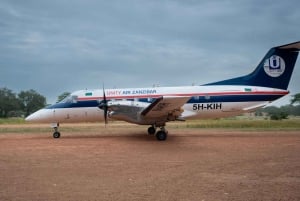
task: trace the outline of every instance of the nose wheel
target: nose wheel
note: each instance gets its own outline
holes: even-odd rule
[[[53,130],[54,128],[53,138],[60,138],[60,134],[61,135],[59,131],[58,132],[59,123],[54,123],[53,125],[52,123]]]
[[[53,133],[53,138],[60,138],[60,132],[56,131]]]

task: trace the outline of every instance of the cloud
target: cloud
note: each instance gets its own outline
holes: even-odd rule
[[[107,87],[147,87],[157,83],[162,86],[200,84],[238,76],[251,72],[270,47],[299,40],[299,25],[300,14],[298,10],[300,3],[295,0],[288,1],[270,0],[261,2],[257,0],[245,1],[230,0],[224,1],[174,1],[168,0],[162,1],[118,0],[112,1],[80,0],[68,1],[64,0],[42,1],[35,0],[21,1],[2,0],[0,6],[0,85],[18,91],[32,88],[47,96],[49,102],[54,102],[57,96],[64,91],[71,91],[84,88],[99,88],[104,81]],[[290,87],[293,92],[299,91],[299,82],[296,78],[300,76],[299,63],[296,67]]]

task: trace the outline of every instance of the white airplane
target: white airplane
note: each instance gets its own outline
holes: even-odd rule
[[[46,123],[51,123],[54,129],[53,138],[60,138],[60,133],[58,129],[60,123],[79,122],[98,122],[102,120],[106,123],[108,117],[115,120],[121,120],[132,123],[143,125],[151,125],[148,129],[148,134],[156,136],[157,140],[163,141],[167,139],[168,132],[165,128],[167,122],[172,121],[183,121],[189,119],[216,118],[232,116],[251,111],[261,107],[288,94],[287,88],[295,65],[300,47],[300,41],[297,42],[272,48],[271,48],[253,72],[248,75],[198,86],[165,87],[145,88],[109,89],[84,90],[76,91],[62,101],[39,110],[26,118],[26,121]]]

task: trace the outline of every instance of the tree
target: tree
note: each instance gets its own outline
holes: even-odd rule
[[[36,92],[37,91],[30,89],[32,90],[25,91],[21,91],[18,95],[19,101],[21,108],[24,112],[26,116],[46,106],[46,98],[40,94]]]
[[[57,101],[58,102],[62,101],[62,100],[71,94],[70,92],[66,92],[62,93],[62,94],[58,96]]]
[[[278,120],[287,119],[289,114],[290,114],[291,109],[292,110],[290,106],[288,104],[287,106],[283,106],[279,108],[275,106],[271,106],[261,109],[261,112],[267,113],[271,120]]]
[[[15,94],[15,93],[12,92],[12,90],[5,88],[0,88],[0,117],[4,117],[4,118],[8,117],[8,114],[13,111],[17,111],[19,108],[19,103]]]
[[[293,98],[291,100],[291,104],[297,103],[295,104],[300,104],[300,93],[296,93],[298,94],[292,95]]]
[[[288,113],[287,113],[283,111],[280,111],[276,113],[272,113],[268,115],[270,115],[270,119],[273,120],[278,120],[287,119],[288,117]]]

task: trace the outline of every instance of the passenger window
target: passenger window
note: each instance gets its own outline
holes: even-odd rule
[[[208,100],[210,99],[210,96],[209,95],[205,95],[205,99]]]
[[[198,96],[193,96],[194,101],[195,100],[199,100],[201,98]]]

